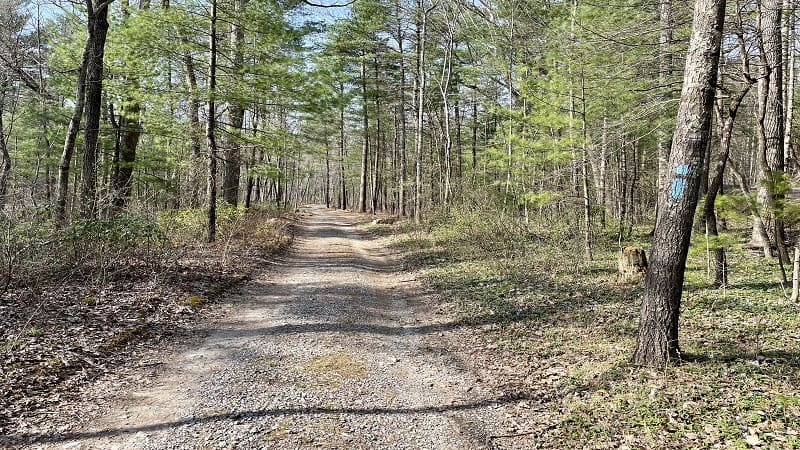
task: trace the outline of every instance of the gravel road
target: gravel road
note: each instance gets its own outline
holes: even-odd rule
[[[489,431],[498,423],[499,405],[488,386],[441,342],[452,320],[429,307],[411,273],[401,271],[398,259],[385,248],[386,242],[359,230],[352,215],[316,207],[306,210],[293,251],[255,280],[247,284],[232,310],[222,319],[213,322],[206,338],[195,346],[168,354],[155,377],[122,390],[88,422],[63,433],[44,436],[30,448],[114,449],[259,449],[336,448],[359,449],[473,449],[490,447]]]

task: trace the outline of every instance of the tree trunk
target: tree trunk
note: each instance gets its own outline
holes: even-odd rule
[[[330,159],[330,147],[328,139],[326,137],[325,150],[325,180],[324,193],[326,208],[331,208],[331,182]]]
[[[670,157],[671,182],[669,188],[659,193],[660,206],[655,226],[650,265],[645,281],[645,293],[641,309],[636,348],[632,360],[633,364],[658,367],[666,365],[670,359],[679,359],[678,323],[685,266],[704,158],[710,133],[712,111],[725,12],[725,0],[696,0],[692,30],[685,69],[683,86]]]
[[[584,224],[584,252],[586,261],[593,261],[592,245],[593,237],[592,228],[591,205],[589,182],[589,170],[588,151],[587,144],[588,140],[587,127],[587,108],[585,82],[583,70],[581,70],[581,90],[582,108],[581,112],[582,158],[581,165]]]
[[[187,117],[189,128],[189,142],[190,146],[189,150],[190,160],[188,179],[190,195],[189,196],[189,206],[197,208],[200,204],[200,189],[201,184],[199,170],[200,172],[201,152],[202,143],[201,136],[202,132],[199,114],[201,107],[198,92],[198,86],[195,71],[194,59],[189,51],[185,51],[183,55],[183,60],[186,73],[184,80],[189,94]],[[182,38],[183,45],[188,45],[188,39]]]
[[[245,201],[245,208],[249,209],[252,205],[253,191],[256,184],[256,178],[249,169],[251,169],[255,166],[256,162],[256,150],[255,146],[252,146],[251,153],[249,158],[249,162],[247,166],[248,172],[246,180]],[[256,192],[256,198],[258,198],[258,194]]]
[[[361,67],[362,103],[363,142],[361,164],[359,192],[358,212],[366,212],[367,192],[367,185],[369,153],[370,149],[369,144],[369,124],[367,98],[366,61],[364,60],[365,56],[362,55]]]
[[[58,223],[63,224],[66,220],[66,206],[69,189],[69,179],[71,162],[79,130],[85,104],[86,78],[88,63],[93,45],[92,40],[92,33],[89,33],[83,50],[81,62],[77,70],[76,93],[72,115],[69,122],[61,157],[59,163],[58,177],[55,208],[56,212],[56,219]]]
[[[415,152],[415,171],[414,194],[414,205],[413,216],[416,224],[421,223],[422,177],[422,155],[423,133],[424,106],[425,74],[424,67],[427,18],[430,9],[426,10],[424,7],[424,0],[418,0],[417,9],[418,19],[416,32],[417,36],[416,87]]]
[[[668,83],[673,70],[672,40],[673,36],[672,0],[660,0],[659,9],[659,83],[664,92],[663,97],[664,101],[669,100],[671,96],[669,92]],[[660,126],[657,135],[657,151],[658,165],[657,192],[661,192],[665,190],[670,176],[668,163],[670,151],[670,133]]]
[[[340,198],[339,205],[340,209],[345,210],[347,209],[347,192],[345,168],[345,107],[343,99],[344,95],[344,86],[342,82],[339,83],[340,92],[339,129],[340,133],[339,140],[339,163],[340,185]]]
[[[399,58],[400,80],[399,93],[400,123],[399,156],[400,162],[398,186],[398,206],[400,216],[407,216],[407,198],[406,194],[407,174],[407,129],[406,106],[406,76],[405,57],[403,43],[405,39],[403,31],[403,25],[399,19],[397,25],[397,38]],[[398,9],[401,7],[398,1]]]
[[[622,248],[618,257],[618,275],[620,280],[624,282],[639,283],[646,275],[648,266],[645,251],[640,247],[635,247],[631,246]]]
[[[796,31],[795,6],[793,0],[784,0],[784,11],[786,15],[784,23],[785,32],[783,38],[785,50],[785,81],[784,86],[785,96],[784,100],[785,108],[784,147],[784,157],[785,161],[793,161],[792,165],[796,163],[792,145],[792,125],[794,113],[794,93],[796,81],[795,64],[795,49]],[[787,166],[786,170],[791,170]]]
[[[625,224],[628,219],[628,191],[628,154],[625,142],[620,142],[620,148],[619,157],[621,160],[618,173],[619,183],[618,196],[618,212],[619,220],[618,241],[620,245],[626,237],[626,228]]]
[[[383,145],[381,125],[381,104],[380,100],[381,94],[379,90],[380,85],[379,80],[379,67],[377,57],[374,61],[375,76],[374,80],[375,86],[375,93],[374,97],[375,107],[375,149],[373,153],[373,164],[371,188],[372,193],[371,204],[371,211],[374,215],[378,207],[380,187],[381,183],[380,174],[380,163],[383,152]]]
[[[471,168],[473,172],[472,174],[473,180],[474,178],[477,164],[477,139],[478,121],[477,117],[478,109],[478,104],[477,97],[473,95],[472,104],[472,117],[471,140]]]
[[[455,84],[456,98],[454,104],[454,117],[456,129],[455,143],[456,163],[456,175],[458,184],[456,187],[456,195],[460,195],[463,176],[463,138],[462,134],[463,120],[463,115],[461,108],[459,81],[458,77],[456,76]]]
[[[733,128],[739,107],[755,81],[749,74],[749,64],[746,52],[741,52],[744,47],[743,32],[740,26],[738,31],[741,45],[740,49],[740,57],[742,61],[742,68],[745,81],[738,93],[731,101],[727,109],[728,113],[724,118],[723,111],[724,96],[719,95],[717,99],[717,120],[720,143],[717,157],[711,164],[709,174],[709,184],[704,205],[703,214],[705,218],[707,234],[711,237],[718,237],[718,227],[715,206],[716,198],[722,187],[726,165],[729,158]],[[728,268],[725,248],[715,244],[714,250],[715,270],[715,276],[714,285],[719,286],[725,286],[728,282]],[[720,76],[718,82],[718,88],[721,93],[722,83],[722,77]]]
[[[224,153],[224,170],[222,184],[222,196],[225,202],[234,206],[238,205],[241,162],[241,150],[240,137],[244,120],[244,108],[238,100],[232,100],[228,106],[229,136],[227,148]],[[242,68],[244,64],[243,48],[244,42],[244,28],[237,22],[241,18],[236,15],[230,25],[230,50],[232,81],[233,85],[231,89],[235,92],[242,88],[243,76]],[[235,14],[241,14],[245,4],[245,0],[234,0],[233,5]]]
[[[765,256],[771,257],[771,242],[762,240],[762,236],[771,233],[782,261],[788,261],[784,246],[783,221],[777,218],[775,188],[784,169],[783,153],[784,125],[783,100],[782,50],[781,31],[781,0],[761,0],[758,5],[758,21],[757,40],[759,48],[761,68],[758,87],[757,134],[759,164],[757,197],[762,209],[761,216],[763,221],[754,220],[752,238],[753,244],[763,248]],[[762,223],[766,226],[766,230],[759,230]]]
[[[800,246],[796,245],[794,248],[793,263],[792,280],[791,301],[796,302],[800,296]]]
[[[451,156],[453,144],[452,145],[450,118],[450,108],[448,96],[450,88],[450,83],[452,71],[453,30],[449,30],[443,59],[442,72],[439,84],[439,88],[442,101],[444,152],[443,158],[444,160],[444,194],[443,199],[445,204],[449,204],[452,194],[451,183],[452,171]]]
[[[599,186],[600,225],[604,231],[606,226],[607,202],[607,194],[606,187],[607,183],[606,178],[608,153],[607,144],[607,118],[604,114],[603,119],[600,153]]]
[[[207,239],[209,243],[215,241],[216,235],[217,165],[217,150],[215,133],[216,121],[216,110],[215,106],[216,86],[217,52],[217,35],[216,31],[217,13],[217,0],[211,0],[212,7],[209,34],[210,59],[209,64],[208,95],[208,113],[206,131],[207,150],[208,154],[207,202]]]
[[[103,67],[105,44],[109,26],[108,19],[108,4],[97,5],[88,0],[87,4],[89,13],[89,40],[91,41],[90,56],[87,62],[86,75],[86,95],[81,194],[81,216],[86,219],[97,218],[97,168],[100,120],[102,112],[102,95]]]
[[[9,151],[7,145],[7,139],[3,117],[5,110],[5,106],[6,94],[10,83],[7,75],[0,83],[0,157],[2,158],[0,161],[0,210],[5,208],[7,201],[6,197],[8,190],[8,182],[12,163]]]
[[[133,170],[136,158],[136,153],[142,130],[139,120],[140,107],[138,102],[133,101],[124,111],[119,120],[119,154],[116,163],[116,169],[115,174],[112,178],[113,200],[113,206],[116,211],[120,211],[125,205],[130,196]]]
[[[129,97],[122,103],[118,125],[118,150],[116,154],[114,172],[111,183],[112,193],[112,213],[117,213],[123,209],[130,195],[133,170],[136,158],[136,153],[142,131],[139,118],[141,107],[135,97]],[[136,73],[126,75],[127,80],[134,91],[138,91],[140,83]],[[122,4],[123,16],[126,20],[130,16],[129,2],[125,0]],[[142,3],[142,9],[146,9],[146,5]]]

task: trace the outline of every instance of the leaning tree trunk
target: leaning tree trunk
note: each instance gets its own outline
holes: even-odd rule
[[[63,224],[66,220],[66,207],[69,188],[69,181],[71,161],[76,143],[85,104],[86,78],[88,63],[92,49],[92,33],[90,32],[84,47],[81,62],[77,70],[76,93],[72,115],[70,119],[59,165],[55,209],[56,219],[59,224]]]
[[[712,164],[708,190],[703,208],[703,215],[705,219],[708,235],[712,237],[718,236],[718,228],[715,207],[716,198],[722,187],[726,165],[729,157],[733,127],[739,106],[752,85],[749,81],[743,87],[728,108],[728,116],[723,119],[721,105],[718,111],[719,119],[721,123],[719,128],[720,146],[717,157]],[[714,248],[715,266],[715,278],[714,285],[719,286],[726,286],[728,277],[727,264],[725,249],[716,244]]]
[[[659,193],[660,205],[656,222],[649,270],[645,279],[645,295],[642,303],[636,348],[631,361],[635,364],[649,366],[665,366],[670,359],[679,359],[678,323],[682,285],[705,153],[710,133],[712,113],[725,11],[725,0],[696,0],[692,31],[685,69],[683,86],[669,163],[671,181],[668,189]]]

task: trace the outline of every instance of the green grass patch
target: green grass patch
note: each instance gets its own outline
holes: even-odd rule
[[[126,328],[114,334],[109,341],[99,346],[99,350],[103,351],[112,352],[126,347],[132,343],[146,339],[150,336],[150,332],[144,327],[135,327],[131,328]]]
[[[194,294],[195,295],[190,295],[186,297],[183,301],[183,305],[194,308],[200,307],[206,303],[207,303],[207,299],[202,296]]]

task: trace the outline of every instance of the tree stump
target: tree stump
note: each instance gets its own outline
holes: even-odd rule
[[[618,275],[621,281],[626,282],[640,282],[646,274],[648,265],[645,251],[640,247],[629,246],[623,248],[619,256],[618,263]]]

